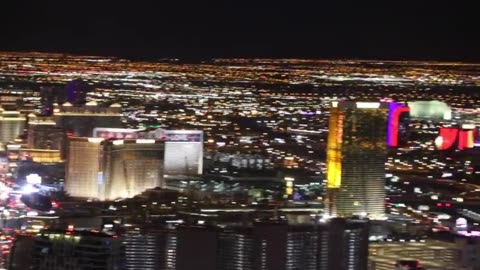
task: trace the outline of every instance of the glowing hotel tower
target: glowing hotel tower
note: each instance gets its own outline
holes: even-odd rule
[[[164,141],[152,139],[131,139],[121,140],[97,138],[87,138],[69,137],[68,142],[68,161],[66,170],[65,191],[73,197],[82,198],[92,198],[102,200],[112,200],[122,198],[130,198],[152,188],[163,186],[163,175]]]
[[[389,103],[341,101],[332,103],[329,122],[329,133],[327,151],[327,179],[328,197],[327,206],[330,215],[346,217],[356,215],[367,215],[372,218],[380,218],[384,217],[385,174],[387,127],[387,122],[389,111]]]

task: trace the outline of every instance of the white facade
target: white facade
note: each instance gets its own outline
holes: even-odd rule
[[[203,171],[203,131],[195,130],[165,130],[163,136],[165,140],[165,154],[164,163],[165,161],[164,172],[165,175],[201,175]]]
[[[72,197],[97,199],[102,200],[112,200],[122,198],[129,198],[138,195],[148,189],[163,186],[163,171],[164,145],[162,141],[152,140],[104,140],[101,138],[69,138],[68,162],[65,185],[65,191]]]
[[[26,117],[19,112],[13,111],[2,111],[0,108],[0,142],[5,144],[6,143],[12,141],[18,137],[23,131],[25,127],[26,121]]]
[[[70,196],[85,198],[98,198],[100,183],[99,178],[101,149],[102,149],[101,141],[96,141],[84,139],[85,140],[70,140],[68,148],[68,160],[66,173],[65,190]]]

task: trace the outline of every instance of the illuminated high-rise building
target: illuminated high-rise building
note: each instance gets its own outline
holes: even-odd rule
[[[26,122],[26,116],[18,111],[5,110],[2,108],[0,108],[0,143],[6,143],[15,140],[18,136],[22,134],[24,130]]]
[[[67,155],[67,162],[65,186],[65,191],[74,197],[89,198],[98,198],[100,186],[99,179],[99,173],[101,169],[101,158],[102,148],[101,141],[91,140],[84,138],[68,138]]]
[[[327,168],[328,206],[330,214],[339,216],[366,215],[373,218],[381,218],[384,214],[386,145],[387,122],[389,107],[388,103],[370,102],[341,101],[332,103],[332,107],[330,111],[328,144],[327,149]]]
[[[123,235],[125,245],[126,261],[127,270],[146,270],[169,269],[177,269],[176,264],[177,234],[171,231],[158,229],[150,229],[146,230],[132,230]]]
[[[56,126],[56,124],[51,117],[47,117],[37,116],[31,113],[29,116],[27,132],[27,140],[28,148],[33,149],[41,149],[58,150],[62,151],[64,147],[65,141],[65,135],[62,129]]]
[[[129,198],[139,194],[148,189],[163,186],[163,166],[164,142],[150,139],[138,139],[136,140],[118,140],[104,143],[105,146],[103,155],[105,159],[103,167],[104,195],[105,199],[125,198]]]
[[[158,128],[153,130],[128,129],[114,128],[108,128],[98,127],[93,130],[93,137],[107,139],[148,139],[165,140],[164,174],[169,176],[176,175],[201,175],[203,171],[203,131],[199,130],[167,130]]]
[[[68,143],[68,159],[66,174],[65,189],[72,197],[91,198],[97,198],[103,200],[107,200],[121,198],[129,198],[139,194],[148,189],[158,187],[163,185],[163,167],[164,145],[163,141],[151,139],[121,140],[105,140],[101,138],[79,138],[71,137]]]

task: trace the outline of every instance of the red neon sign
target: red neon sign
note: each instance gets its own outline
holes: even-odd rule
[[[391,129],[389,133],[390,137],[388,138],[389,142],[389,145],[393,147],[397,147],[398,145],[399,128],[400,124],[400,116],[404,113],[410,112],[410,108],[405,106],[403,107],[398,107],[393,110],[390,120],[390,127]]]
[[[459,130],[456,128],[440,128],[440,137],[442,138],[442,142],[440,146],[439,147],[440,150],[445,150],[450,148],[453,146],[457,139],[457,137]]]
[[[473,148],[474,146],[474,135],[473,130],[462,130],[459,132],[459,136],[458,149],[461,150],[468,148]]]

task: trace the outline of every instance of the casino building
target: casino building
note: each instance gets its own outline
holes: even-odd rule
[[[111,200],[121,198],[129,198],[139,194],[148,189],[163,186],[163,172],[164,142],[159,140],[149,139],[129,139],[123,140],[96,138],[86,138],[70,137],[68,140],[68,159],[66,172],[65,191],[73,197],[86,198],[93,198],[103,200]]]

